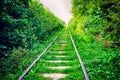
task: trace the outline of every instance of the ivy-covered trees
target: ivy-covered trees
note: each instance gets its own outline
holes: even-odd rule
[[[6,57],[7,55],[10,51],[11,49],[12,51],[13,47],[14,47],[18,48],[16,47],[21,46],[23,45],[22,41],[23,37],[21,33],[17,34],[20,30],[19,31],[20,27],[26,26],[27,25],[25,21],[26,21],[27,16],[27,12],[28,0],[24,1],[20,0],[1,0],[0,3],[0,57]]]
[[[119,0],[109,0],[111,1],[106,1],[101,5],[101,9],[103,13],[104,14],[100,16],[103,18],[104,22],[105,25],[103,25],[104,29],[102,30],[104,30],[102,34],[103,35],[105,39],[109,41],[111,45],[109,46],[116,47],[120,47],[120,38],[119,34],[120,30],[120,4]]]
[[[27,0],[1,0],[0,3],[0,57],[5,57],[15,46],[15,48],[22,47],[30,48],[34,42],[38,40],[39,42],[43,41],[49,37],[53,32],[63,27],[63,23],[57,17],[53,16],[53,14],[46,9],[44,9],[43,5],[38,2],[34,0],[35,1]]]
[[[89,32],[93,32],[91,33],[96,36],[100,36],[103,38],[100,38],[105,40],[102,40],[105,46],[108,47],[108,46],[111,47],[119,47],[120,45],[120,40],[119,33],[120,27],[119,29],[120,20],[119,22],[120,18],[120,2],[117,0],[106,0],[108,1],[100,0],[90,0],[92,1],[88,0],[72,0],[73,5],[72,10],[72,12],[74,16],[78,22],[78,24],[82,24],[81,27],[83,24],[84,28],[85,30],[86,28]]]

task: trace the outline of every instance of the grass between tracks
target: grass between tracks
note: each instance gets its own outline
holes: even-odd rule
[[[41,74],[44,73],[63,73],[68,75],[63,79],[59,79],[62,80],[84,80],[84,77],[80,66],[76,55],[72,46],[72,44],[69,37],[69,36],[68,32],[67,35],[62,34],[59,38],[43,56],[42,58],[33,68],[28,74],[28,75],[25,76],[25,80],[50,80],[52,79],[42,77]],[[62,47],[62,48],[65,52],[60,54],[57,52],[61,49],[61,47],[59,43],[56,43],[62,40],[63,40],[67,41],[67,45],[64,47]],[[53,66],[71,66],[70,68],[61,70],[57,69],[52,69],[47,67],[51,67]],[[48,60],[67,60],[71,62],[63,62],[57,63],[57,64],[53,62],[52,63],[50,62],[45,61]],[[68,57],[63,58],[65,57],[61,58],[56,58],[55,55],[60,56],[58,55],[66,56]],[[63,32],[65,33],[67,31]]]

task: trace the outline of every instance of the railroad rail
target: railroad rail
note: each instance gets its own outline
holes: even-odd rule
[[[77,48],[71,34],[70,29],[69,31],[70,37],[74,48],[77,56],[80,64],[82,68],[84,75],[86,80],[90,80],[85,67],[82,60],[80,56]]]
[[[24,77],[31,69],[42,56],[50,47],[55,41],[58,37],[58,34],[53,41],[46,47],[43,51],[32,63],[20,76],[18,79],[18,80],[22,80]]]
[[[57,35],[54,39],[43,51],[32,63],[19,77],[17,80],[21,80],[28,74],[26,73],[30,73],[29,72],[32,68],[40,59],[43,55],[44,54],[48,51],[46,50],[50,50],[48,49],[54,44],[52,43],[56,43],[56,41],[59,37],[61,35]],[[70,38],[71,44],[72,42],[72,46],[74,49],[75,54],[76,53],[79,63],[79,64],[81,67],[84,74],[85,80],[90,80],[85,67],[83,63],[77,48],[71,34],[70,30],[67,30],[68,32],[68,34]],[[62,41],[56,44],[60,44],[64,46],[65,43],[66,45],[67,41]],[[60,49],[59,51],[58,49],[59,53],[63,51],[64,53],[64,49]],[[60,61],[59,59],[59,62],[69,62],[67,61]],[[66,67],[62,67],[64,68],[68,68],[70,66]],[[61,58],[64,57],[66,56],[61,56]],[[63,35],[67,35],[67,33],[65,34]],[[53,50],[56,51],[58,50]],[[61,32],[60,34],[62,34]],[[58,57],[60,57],[59,55]],[[53,66],[52,68],[54,68]],[[52,61],[51,60],[51,62],[52,62]],[[56,80],[57,80],[57,79],[56,78]]]

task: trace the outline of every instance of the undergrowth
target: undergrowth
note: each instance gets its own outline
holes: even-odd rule
[[[50,38],[42,43],[38,43],[34,44],[32,49],[30,50],[26,49],[22,49],[22,48],[12,50],[12,54],[7,61],[5,60],[6,62],[4,63],[6,63],[3,68],[0,68],[0,71],[3,71],[4,73],[1,72],[0,75],[1,75],[0,78],[2,80],[2,79],[7,80],[14,80],[18,78],[22,73],[33,61],[34,60],[38,57],[38,56],[48,45],[60,32],[61,30],[57,32],[55,33],[57,34],[54,34],[50,37],[48,37]]]
[[[120,57],[118,54],[119,54],[119,49],[113,48],[107,48],[102,44],[104,43],[99,42],[93,38],[91,40],[90,38],[86,39],[85,39],[81,37],[80,36],[78,33],[73,32],[73,36],[78,49],[81,57],[84,63],[87,70],[88,74],[89,75],[91,80],[111,80],[115,79],[113,80],[119,80],[120,78],[120,74],[119,76],[120,70],[120,61],[119,57]]]

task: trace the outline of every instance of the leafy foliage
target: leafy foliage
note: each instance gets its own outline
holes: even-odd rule
[[[36,0],[1,0],[0,3],[0,73],[3,73],[11,70],[12,69],[8,70],[6,69],[9,64],[9,66],[14,65],[9,63],[13,63],[16,65],[18,64],[19,60],[17,60],[17,63],[12,62],[8,60],[13,60],[8,58],[13,55],[13,52],[16,53],[13,57],[17,57],[15,59],[20,58],[18,58],[20,54],[16,54],[18,53],[13,51],[15,51],[21,52],[23,48],[23,55],[24,53],[28,54],[25,50],[29,51],[34,48],[34,44],[41,44],[45,41],[53,34],[57,31],[63,28],[64,24],[61,20],[56,17],[48,10],[43,7],[43,5]],[[17,68],[19,66],[17,66],[13,68]],[[0,74],[3,75],[7,75],[5,74]],[[7,71],[4,71],[5,69]],[[3,69],[4,67],[4,70]]]
[[[58,18],[54,17],[52,13],[51,13],[47,10],[44,9],[43,5],[39,3],[36,1],[25,0],[26,1],[22,0],[3,0],[2,2],[1,0],[0,24],[0,49],[1,57],[5,57],[5,54],[7,54],[7,52],[11,50],[15,47],[17,48],[21,46],[22,47],[27,47],[27,48],[32,46],[32,43],[36,42],[34,41],[39,41],[47,39],[50,34],[52,34],[52,31],[55,31],[59,29],[63,26],[63,24]]]
[[[96,80],[100,79],[105,80],[116,80],[120,79],[119,73],[120,61],[119,48],[120,50],[120,38],[119,34],[120,30],[119,24],[120,18],[120,4],[119,0],[72,0],[73,7],[72,8],[73,17],[69,23],[69,27],[73,34],[76,42],[77,46],[78,47],[86,67],[91,79],[92,80]]]
[[[120,2],[117,0],[111,0],[107,1],[99,0],[91,0],[93,1],[85,0],[72,0],[73,5],[72,10],[73,15],[75,16],[79,24],[80,20],[81,21],[83,22],[81,23],[84,27],[86,31],[86,29],[90,29],[89,31],[96,36],[100,36],[104,39],[102,40],[101,40],[107,48],[108,46],[111,47],[119,47],[120,45],[119,41],[120,43],[119,30],[120,30],[119,26],[120,14],[119,15],[120,11]]]

